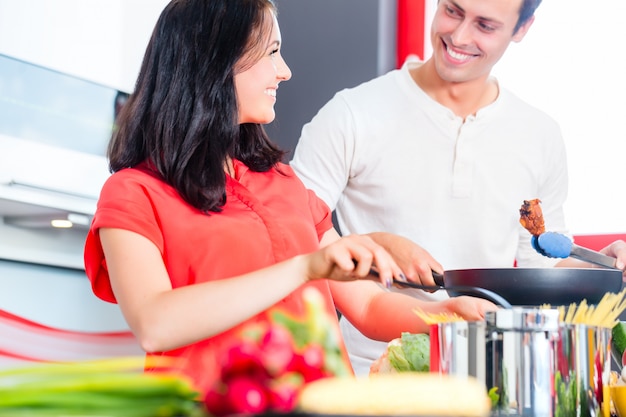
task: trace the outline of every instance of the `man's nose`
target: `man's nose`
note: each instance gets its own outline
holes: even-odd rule
[[[459,23],[459,24],[451,34],[451,39],[454,46],[461,46],[466,45],[471,43],[471,38],[473,30],[472,31],[471,22],[467,21],[463,21]]]

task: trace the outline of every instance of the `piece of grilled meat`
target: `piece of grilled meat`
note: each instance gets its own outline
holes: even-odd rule
[[[538,236],[545,232],[545,225],[539,199],[535,199],[531,200],[524,200],[523,204],[520,209],[520,222],[524,228],[528,230],[533,236]]]

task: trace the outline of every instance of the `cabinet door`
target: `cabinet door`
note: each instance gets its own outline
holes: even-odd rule
[[[313,118],[319,109],[339,90],[357,85],[392,69],[395,65],[395,18],[396,2],[389,0],[276,0],[279,23],[283,40],[282,53],[293,74],[290,80],[280,85],[276,107],[276,120],[265,128],[271,138],[286,150],[293,150],[299,137],[302,126]]]

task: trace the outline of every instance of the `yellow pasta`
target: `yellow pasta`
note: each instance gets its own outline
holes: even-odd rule
[[[582,300],[579,304],[573,303],[566,307],[562,306],[557,307],[559,314],[560,321],[566,324],[579,324],[591,326],[610,328],[614,327],[619,321],[619,317],[626,308],[626,288],[617,294],[613,293],[606,293],[600,301],[595,305],[588,305],[586,300]],[[543,304],[540,308],[551,308],[550,305]]]
[[[463,318],[455,313],[427,313],[420,309],[418,308],[413,310],[425,323],[429,325],[441,323],[460,321],[464,320]]]

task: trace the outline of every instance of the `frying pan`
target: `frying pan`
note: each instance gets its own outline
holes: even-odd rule
[[[447,290],[450,295],[453,291],[460,295],[462,293],[468,295],[480,297],[492,302],[495,304],[508,309],[512,308],[512,306],[508,301],[498,294],[488,289],[471,286],[449,286],[445,288],[442,284],[443,276],[434,272],[433,272],[436,282],[440,282],[437,286],[424,285],[408,281],[402,281],[394,278],[393,283],[401,287],[409,287],[428,291]],[[379,272],[373,268],[370,271],[370,276],[377,280],[379,279]]]
[[[450,296],[469,295],[482,296],[470,290],[466,291],[456,287],[472,287],[483,288],[499,295],[513,305],[524,306],[536,306],[544,304],[559,305],[566,305],[580,302],[584,299],[590,304],[597,304],[607,292],[618,293],[622,288],[622,271],[618,269],[590,268],[514,268],[470,269],[448,270],[442,274],[433,274],[436,283],[439,287],[434,288],[445,289]]]

